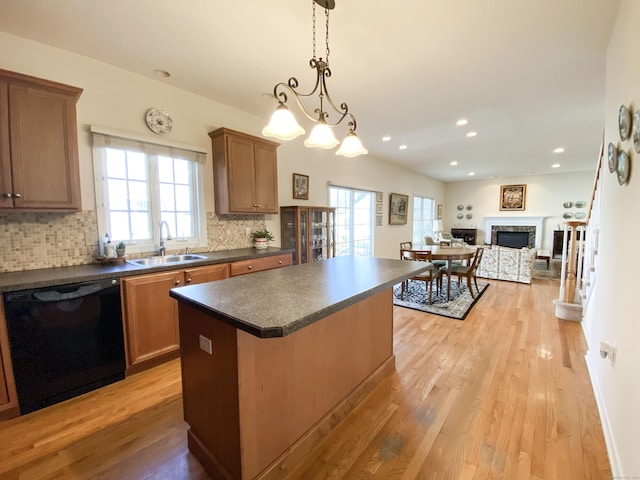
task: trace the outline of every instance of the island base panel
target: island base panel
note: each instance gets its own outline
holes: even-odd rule
[[[185,419],[190,426],[190,446],[196,442],[201,446],[192,450],[195,456],[208,455],[200,461],[206,469],[215,468],[210,474],[215,478],[252,479],[263,471],[339,405],[382,366],[388,363],[393,364],[393,314],[392,291],[388,289],[341,310],[285,337],[261,339],[229,325],[211,313],[204,313],[180,302],[180,332],[182,356],[183,396]],[[199,335],[212,339],[213,355],[209,354],[199,348]]]

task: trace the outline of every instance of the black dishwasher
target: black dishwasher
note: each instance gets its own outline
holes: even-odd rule
[[[124,378],[125,362],[119,279],[109,279],[44,288],[4,293],[4,301],[13,367],[21,413],[25,414],[109,384]]]

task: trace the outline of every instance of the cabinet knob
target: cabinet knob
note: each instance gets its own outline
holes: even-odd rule
[[[175,283],[175,285],[179,285],[180,284],[180,280],[176,280]]]
[[[253,268],[252,265],[249,265],[247,268],[250,270]]]
[[[187,278],[186,281],[186,283],[191,283],[192,279],[191,278]]]
[[[280,264],[281,266],[282,262],[281,259],[280,261],[279,259],[278,264]]]
[[[15,198],[21,198],[21,194],[19,193],[13,193],[12,197]]]
[[[12,198],[12,194],[10,193],[2,193],[1,196],[3,198]]]

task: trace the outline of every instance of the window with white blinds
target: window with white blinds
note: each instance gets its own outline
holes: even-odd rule
[[[167,249],[197,246],[206,244],[206,227],[204,221],[204,206],[202,190],[199,185],[201,174],[200,169],[206,158],[205,153],[196,151],[94,132],[93,142],[96,194],[100,235],[109,234],[112,242],[124,241],[129,252],[150,252],[158,249],[160,238],[160,223],[166,220],[172,240],[167,243]]]

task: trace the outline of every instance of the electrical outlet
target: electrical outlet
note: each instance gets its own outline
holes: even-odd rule
[[[210,355],[212,355],[212,343],[211,339],[208,338],[203,336],[204,335],[199,335],[199,345],[200,349],[204,351]]]
[[[245,231],[246,235],[250,235],[251,231],[252,230],[248,227],[246,227]]]

